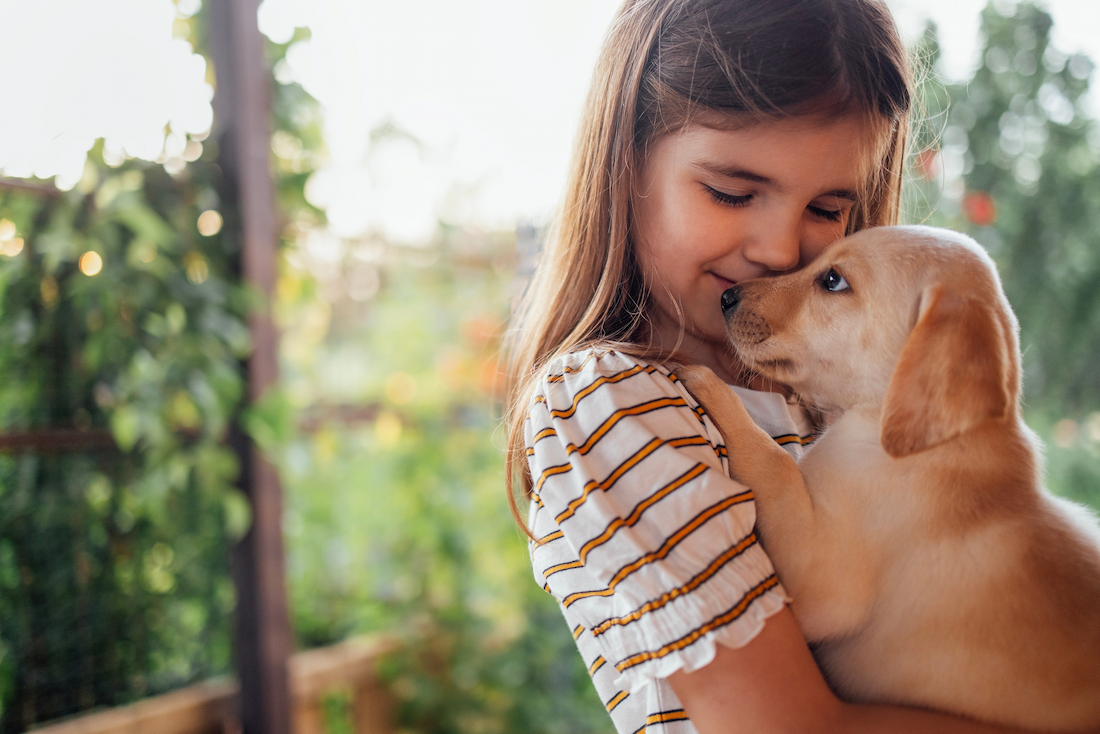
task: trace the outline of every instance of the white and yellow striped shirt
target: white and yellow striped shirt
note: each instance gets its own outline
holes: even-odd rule
[[[717,642],[735,648],[746,644],[761,630],[766,619],[782,609],[786,596],[754,532],[755,509],[751,490],[729,478],[725,445],[710,418],[669,370],[618,352],[585,350],[554,360],[532,402],[525,429],[527,456],[535,486],[528,526],[540,542],[530,544],[535,580],[557,599],[599,693],[620,734],[644,731],[695,732],[666,679],[677,670],[693,671],[712,661]],[[797,457],[809,437],[811,425],[797,407],[788,406],[781,395],[735,388],[756,422]]]

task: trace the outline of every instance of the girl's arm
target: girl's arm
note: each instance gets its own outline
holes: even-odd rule
[[[830,732],[856,733],[863,732],[972,734],[1023,731],[978,722],[946,714],[898,706],[848,704],[839,700],[828,687],[810,652],[790,610],[786,609],[768,620],[761,632],[743,648],[735,649],[718,645],[714,661],[692,673],[676,672],[668,680],[699,734],[732,734],[736,732],[763,734]]]

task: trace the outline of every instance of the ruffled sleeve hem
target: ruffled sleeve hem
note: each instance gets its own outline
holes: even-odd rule
[[[741,648],[753,640],[763,629],[767,619],[780,612],[790,600],[781,585],[777,584],[752,602],[737,619],[704,634],[694,642],[661,655],[661,649],[650,654],[659,655],[625,668],[621,672],[614,685],[630,693],[636,693],[657,679],[664,679],[679,671],[692,672],[704,667],[713,661],[717,651],[716,645],[720,644],[733,649]],[[737,613],[734,607],[727,614]],[[629,658],[624,663],[631,662]]]

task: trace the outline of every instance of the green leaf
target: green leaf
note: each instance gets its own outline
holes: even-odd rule
[[[140,430],[140,421],[138,412],[133,407],[126,405],[115,409],[111,414],[110,419],[111,429],[117,444],[124,452],[130,451],[134,446],[139,436]]]
[[[266,452],[270,454],[276,453],[278,448],[290,441],[294,434],[296,411],[283,389],[276,387],[271,389],[256,403],[248,407],[242,414],[242,424],[249,436]]]
[[[223,504],[225,528],[226,535],[232,542],[236,542],[243,538],[251,526],[252,520],[252,513],[251,506],[248,500],[239,490],[230,489],[223,495]]]

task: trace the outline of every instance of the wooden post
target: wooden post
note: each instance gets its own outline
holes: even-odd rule
[[[223,197],[227,212],[239,217],[226,216],[225,242],[240,245],[240,274],[244,282],[264,297],[262,307],[249,320],[253,349],[247,364],[248,400],[255,403],[278,379],[278,337],[268,307],[276,282],[277,230],[273,182],[269,166],[271,77],[265,65],[263,43],[257,24],[258,0],[213,0],[208,7],[208,31],[216,78],[214,138],[219,147],[218,161],[225,178]],[[251,529],[234,551],[234,575],[237,595],[235,653],[240,688],[241,720],[244,734],[290,734],[291,710],[287,663],[292,647],[285,583],[285,564],[282,535],[282,493],[277,471],[238,427],[232,437],[241,465],[240,487],[250,499],[253,515]]]

